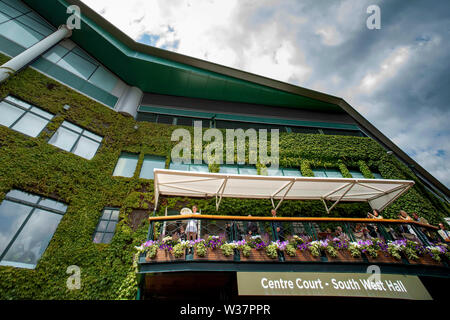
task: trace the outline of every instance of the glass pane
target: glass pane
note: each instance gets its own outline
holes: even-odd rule
[[[380,173],[372,173],[376,180],[377,179],[384,179]]]
[[[100,144],[87,138],[83,137],[81,137],[72,153],[87,159],[92,159],[96,153],[98,148]]]
[[[49,143],[66,151],[70,151],[78,138],[78,134],[66,129],[62,127],[60,127],[52,137],[49,141]]]
[[[31,110],[32,112],[37,114],[49,120],[50,120],[54,117],[53,116],[52,114],[45,111],[41,109],[36,107],[32,107]]]
[[[22,107],[27,110],[31,108],[31,105],[26,102],[16,98],[12,96],[7,96],[5,99],[6,101],[11,102],[17,105]]]
[[[313,169],[314,177],[327,177],[324,171],[322,170],[324,169]]]
[[[118,161],[114,171],[113,176],[133,177],[138,161],[138,155],[136,154],[130,154],[122,153]]]
[[[62,217],[61,215],[56,214],[43,210],[36,209],[21,232],[8,251],[3,259],[3,263],[19,263],[24,264],[24,267],[34,267],[47,247]]]
[[[0,34],[9,39],[15,42],[25,48],[29,48],[44,38],[44,36],[19,22],[15,20],[11,20],[0,25]]]
[[[112,233],[106,233],[103,238],[102,243],[110,243],[112,239],[114,234]]]
[[[328,177],[338,178],[342,178],[342,172],[341,174],[340,170],[334,169],[325,169],[326,175]]]
[[[2,254],[6,247],[10,242],[24,221],[27,216],[31,211],[32,207],[12,202],[13,201],[5,200],[0,204],[0,255]]]
[[[97,230],[98,231],[105,231],[108,223],[108,221],[105,221],[101,220],[98,225]]]
[[[43,35],[47,36],[54,32],[53,31],[53,30],[42,24],[38,22],[34,19],[27,15],[19,17],[18,16],[17,20]]]
[[[158,123],[167,124],[172,124],[173,122],[174,117],[169,115],[165,115],[159,114],[157,120]]]
[[[239,169],[239,174],[244,175],[257,175],[257,171],[256,167],[248,166],[240,166]]]
[[[90,138],[96,140],[94,141],[100,142],[102,141],[102,137],[95,134],[89,131],[85,130],[83,133],[83,135]]]
[[[37,203],[40,197],[35,195],[30,194],[19,190],[10,190],[6,195],[6,196],[17,199],[32,203]]]
[[[45,127],[48,123],[48,120],[46,120],[38,116],[31,113],[28,113],[18,121],[12,128],[13,129],[30,136],[33,137],[37,137],[39,134]]]
[[[163,158],[157,158],[149,157],[145,156],[144,160],[140,174],[140,178],[149,179],[153,179],[154,177],[153,170],[156,168],[164,169],[165,167],[165,159]]]
[[[62,124],[62,126],[72,130],[76,132],[80,133],[84,130],[83,129],[67,121],[64,121]]]
[[[0,113],[1,115],[0,120],[0,124],[8,127],[12,125],[25,111],[11,105],[3,101],[1,102],[0,103]]]
[[[0,12],[0,24],[1,24],[11,19],[10,17]]]
[[[29,12],[31,10],[25,5],[24,5],[22,1],[18,0],[3,0],[1,1],[9,5],[17,10],[21,11],[23,13]]]
[[[109,220],[110,219],[112,210],[104,210],[104,212],[102,216],[102,219],[107,220]]]
[[[179,164],[171,162],[169,166],[169,169],[174,170],[185,171],[189,171],[189,164],[179,163]]]
[[[108,92],[111,92],[115,87],[117,83],[118,79],[111,73],[104,68],[103,67],[99,67],[94,73],[88,81],[92,83],[98,87]]]
[[[57,63],[69,50],[63,46],[57,45],[48,51],[44,54],[42,56],[48,60],[54,63]]]
[[[361,172],[354,170],[349,170],[349,171],[353,178],[363,178],[363,179],[365,178],[363,174]]]
[[[110,219],[116,221],[118,221],[119,214],[119,210],[112,210],[112,213]]]
[[[283,169],[284,176],[299,176],[301,177],[302,175],[299,169],[289,168],[283,168],[282,171]]]
[[[67,209],[67,205],[66,205],[63,203],[50,199],[42,199],[39,203],[40,206],[48,207],[49,208],[60,211],[63,213],[65,213]]]
[[[106,231],[109,232],[114,232],[116,227],[117,222],[109,222],[108,226]]]
[[[238,170],[237,166],[225,165],[221,165],[219,171],[219,173],[230,174],[238,174]]]
[[[102,240],[104,233],[99,232],[95,233],[95,235],[93,241],[95,243],[101,243],[102,241]]]
[[[70,52],[56,64],[75,74],[86,80],[90,77],[95,70],[96,66],[85,59],[74,53]]]
[[[191,164],[189,168],[189,171],[198,172],[209,172],[209,168],[208,165],[204,164]]]
[[[270,176],[283,176],[283,172],[282,172],[281,168],[277,169],[269,168],[267,168],[267,175]]]
[[[21,15],[22,13],[18,11],[12,7],[4,3],[0,2],[0,11],[5,14],[12,18],[15,18]]]

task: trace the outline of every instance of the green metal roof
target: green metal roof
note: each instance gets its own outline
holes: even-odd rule
[[[219,100],[315,110],[321,111],[344,112],[338,104],[302,95],[296,94],[242,79],[241,75],[247,73],[149,46],[137,43],[128,37],[80,1],[48,0],[23,0],[31,7],[51,23],[56,26],[64,24],[69,16],[66,12],[69,5],[76,4],[81,8],[81,30],[74,30],[71,39],[79,45],[127,83],[138,87],[145,92],[206,99]],[[211,70],[225,70],[228,74],[233,73],[239,74],[239,78]],[[197,67],[203,64],[206,68]]]

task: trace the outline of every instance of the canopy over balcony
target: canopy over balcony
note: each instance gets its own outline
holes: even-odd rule
[[[370,179],[336,178],[302,177],[244,175],[192,172],[158,169],[154,169],[155,203],[157,207],[160,195],[191,197],[216,197],[216,206],[218,210],[222,197],[257,199],[270,199],[274,208],[278,208],[283,200],[322,200],[328,213],[341,201],[358,202],[368,202],[373,209],[382,210],[394,201],[414,185],[414,181],[404,180]],[[327,205],[326,200],[333,202],[331,206]]]

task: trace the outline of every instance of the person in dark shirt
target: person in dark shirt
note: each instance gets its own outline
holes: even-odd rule
[[[256,222],[254,221],[249,221],[247,224],[247,226],[246,231],[247,235],[253,236],[258,234],[258,227]],[[251,217],[251,215],[247,215],[250,217]]]
[[[277,221],[274,221],[273,224],[275,230],[277,235],[278,235],[278,239],[281,241],[284,241],[284,233],[283,231],[281,222]],[[274,209],[271,210],[272,217],[276,218],[276,210]]]

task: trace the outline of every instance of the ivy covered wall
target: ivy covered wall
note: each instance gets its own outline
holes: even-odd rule
[[[57,115],[37,138],[31,138],[0,125],[0,202],[8,191],[14,188],[49,197],[67,203],[69,208],[60,223],[48,247],[34,270],[0,266],[0,299],[135,299],[137,291],[137,280],[132,266],[134,247],[144,241],[148,227],[146,218],[153,210],[153,181],[137,178],[145,154],[166,156],[168,163],[172,144],[170,138],[172,130],[177,127],[151,123],[137,122],[113,111],[31,69],[27,68],[0,85],[0,100],[10,94]],[[369,138],[282,133],[280,137],[280,166],[300,168],[304,176],[311,176],[313,166],[321,166],[339,168],[345,177],[349,177],[348,168],[357,168],[368,178],[373,178],[371,170],[379,172],[386,178],[415,180],[416,185],[382,214],[386,217],[395,217],[400,208],[410,212],[416,212],[435,224],[449,214],[449,207],[438,200],[426,190],[409,169],[384,151],[378,144]],[[87,160],[59,149],[46,142],[65,119],[104,137],[100,148],[92,160]],[[197,204],[202,211],[210,214],[253,215],[270,215],[271,201],[226,199],[222,201],[220,210],[215,212],[215,199],[198,199],[162,198],[159,215],[166,205],[175,208]],[[120,207],[120,220],[111,244],[95,244],[91,241],[103,207]],[[323,204],[317,201],[287,201],[280,207],[279,216],[326,216]],[[134,178],[111,177],[121,151],[141,153]],[[363,217],[370,208],[365,204],[343,204],[338,205],[331,216]],[[67,277],[66,270],[71,264],[81,267],[81,289],[71,291],[66,288]],[[8,59],[0,55],[0,64]],[[67,111],[62,107],[67,104],[71,106]]]

